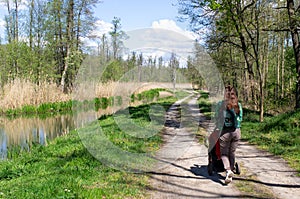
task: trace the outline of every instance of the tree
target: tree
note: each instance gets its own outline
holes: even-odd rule
[[[31,69],[32,74],[31,79],[38,84],[39,84],[42,79],[44,75],[42,74],[47,74],[49,78],[54,76],[52,70],[51,66],[49,63],[49,58],[53,54],[48,55],[49,51],[45,51],[46,45],[46,27],[47,17],[48,13],[45,1],[39,0],[30,0],[28,4],[28,10],[26,11],[28,14],[25,23],[27,27],[25,33],[29,40],[29,46],[30,50],[28,56],[30,64],[29,65]]]
[[[189,16],[190,22],[194,28],[195,31],[199,31],[203,26],[207,29],[208,27],[215,30],[217,38],[213,35],[212,38],[216,43],[217,48],[228,44],[240,50],[243,55],[249,77],[249,81],[251,89],[251,98],[254,103],[259,99],[260,120],[263,121],[264,101],[264,92],[263,71],[260,59],[260,39],[261,25],[260,18],[263,15],[262,8],[264,6],[262,1],[256,2],[255,1],[243,2],[239,0],[235,1],[229,0],[222,1],[204,0],[199,1],[187,0],[181,0],[183,8],[180,10],[183,15]],[[258,93],[256,93],[255,82],[257,81],[259,86]],[[229,62],[230,65],[235,64]]]
[[[138,56],[137,61],[137,82],[141,82],[143,77],[142,76],[142,70],[143,66],[144,58],[142,53],[141,52]]]
[[[194,43],[194,50],[193,48],[194,57],[189,56],[187,62],[187,70],[186,75],[191,83],[194,89],[203,89],[205,83],[203,78],[199,72],[200,72],[199,69],[200,68],[202,63],[200,62],[202,61],[201,58],[203,53],[203,49],[200,45],[197,40]]]
[[[287,0],[287,7],[289,19],[289,26],[292,38],[294,54],[296,62],[297,84],[296,82],[296,107],[294,108],[299,109],[300,107],[300,49],[299,36],[298,29],[300,26],[300,19],[299,21],[300,13],[300,5],[297,6],[299,7],[295,9],[295,5],[294,0]]]
[[[74,0],[69,0],[69,2],[67,12],[66,25],[67,23],[66,32],[66,42],[65,47],[66,55],[64,65],[62,72],[61,82],[60,85],[63,92],[66,92],[67,87],[66,86],[67,71],[68,71],[70,59],[71,57],[71,53],[74,42],[74,4]]]
[[[94,27],[94,23],[96,19],[93,15],[92,9],[96,4],[100,2],[99,0],[90,0],[82,1],[72,0],[65,2],[62,0],[53,0],[47,5],[49,10],[47,21],[48,28],[47,31],[47,41],[49,42],[48,46],[51,48],[55,58],[57,75],[58,77],[57,82],[60,86],[63,91],[66,92],[68,87],[71,87],[75,76],[79,66],[82,60],[83,54],[82,45],[79,37],[83,37],[87,36],[88,32]]]
[[[177,70],[179,67],[179,61],[176,57],[176,54],[173,52],[172,51],[169,63],[170,71],[171,69],[170,73],[171,79],[173,86],[174,93],[175,93],[176,81],[177,75],[176,77]]]
[[[8,42],[10,43],[14,41],[18,41],[18,27],[19,7],[19,2],[18,0],[8,1],[10,0],[5,0],[4,3],[7,8],[7,13],[8,13],[5,17],[6,27],[6,31]]]
[[[272,104],[276,107],[283,101],[290,103],[295,103],[296,110],[299,108],[300,100],[300,94],[299,43],[300,11],[299,1],[289,0],[285,1],[279,0],[248,0],[244,1],[240,0],[229,1],[205,0],[196,1],[190,0],[180,0],[180,13],[188,17],[194,31],[198,32],[202,29],[211,30],[210,34],[206,36],[207,46],[221,71],[224,73],[224,77],[236,78],[243,69],[243,75],[240,87],[245,95],[244,99],[258,104],[262,118],[263,112],[267,107],[263,106],[266,102],[262,97],[267,96],[267,103]],[[286,59],[286,55],[289,51],[290,41],[292,41],[295,65]],[[293,101],[287,101],[286,97],[292,94],[295,96]],[[234,71],[234,77],[230,74],[229,70]],[[294,68],[294,74],[290,69],[293,64]],[[250,89],[245,83],[251,84]],[[244,57],[239,57],[240,53]]]
[[[121,19],[117,17],[113,17],[115,18],[112,21],[112,25],[113,25],[112,29],[109,33],[111,37],[112,47],[113,59],[117,59],[120,54],[119,54],[121,50],[123,47],[123,40],[128,38],[127,37],[126,33],[122,30],[121,22]]]
[[[5,4],[7,8],[8,15],[5,16],[6,28],[6,32],[8,40],[8,43],[15,46],[16,51],[14,51],[14,55],[13,55],[15,58],[13,62],[11,73],[13,77],[19,73],[20,71],[18,63],[18,47],[17,49],[19,38],[19,10],[20,0],[15,0],[11,1],[7,0],[5,2]]]
[[[1,79],[9,79],[8,76],[12,79],[25,76],[38,84],[42,78],[50,80],[55,79],[56,83],[64,91],[71,87],[79,66],[84,56],[83,45],[81,42],[81,38],[86,36],[94,27],[94,23],[96,19],[93,15],[93,8],[101,0],[86,0],[82,1],[76,0],[53,0],[49,1],[45,0],[29,0],[25,1],[17,0],[2,0],[3,4],[7,9],[7,15],[5,16],[6,28],[6,40],[8,44],[4,45],[2,49],[7,49],[6,54],[1,65],[6,72],[3,72],[7,77]]]

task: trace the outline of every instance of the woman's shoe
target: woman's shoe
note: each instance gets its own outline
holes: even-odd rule
[[[232,178],[234,174],[231,170],[227,170],[226,173],[225,184],[228,184],[232,182]]]

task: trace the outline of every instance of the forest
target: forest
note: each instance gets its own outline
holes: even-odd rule
[[[298,110],[300,101],[299,95],[300,87],[300,51],[299,40],[300,8],[299,1],[289,0],[227,0],[223,1],[211,0],[193,1],[195,0],[179,0],[180,10],[182,20],[189,20],[191,26],[194,31],[200,33],[206,29],[206,47],[216,63],[222,74],[224,81],[235,85],[238,89],[240,94],[240,98],[254,109],[260,111],[260,121],[262,121],[265,112],[279,113],[285,111],[289,108]]]
[[[179,20],[188,20],[192,31],[199,35],[205,35],[205,43],[203,47],[213,59],[221,73],[225,84],[233,84],[238,89],[240,98],[246,106],[260,112],[260,120],[262,121],[265,113],[281,113],[286,111],[298,109],[300,105],[300,47],[299,43],[300,9],[299,1],[291,0],[196,0],[177,0]],[[16,0],[11,1],[2,0],[1,3],[7,11],[4,19],[5,23],[5,37],[0,39],[0,73],[2,96],[5,95],[6,85],[10,85],[16,82],[30,82],[30,84],[40,85],[49,84],[54,85],[63,93],[71,93],[75,79],[81,64],[87,56],[93,56],[107,67],[101,79],[102,82],[117,81],[124,74],[136,66],[141,67],[145,70],[153,71],[163,67],[168,71],[176,70],[185,75],[194,84],[198,84],[200,88],[205,85],[200,76],[194,71],[193,64],[189,64],[184,68],[180,68],[175,55],[171,57],[167,64],[163,64],[162,58],[150,58],[134,52],[125,59],[122,55],[123,42],[128,37],[122,29],[122,19],[115,17],[111,22],[113,26],[108,34],[98,35],[90,34],[95,28],[96,18],[93,10],[100,0],[28,0],[24,1]],[[98,44],[97,48],[91,48],[84,43],[83,38],[90,38]],[[200,44],[195,41],[195,46]],[[138,77],[138,81],[143,81]]]

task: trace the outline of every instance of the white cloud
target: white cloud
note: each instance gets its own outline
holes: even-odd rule
[[[90,36],[95,37],[101,38],[103,35],[104,34],[108,34],[109,30],[110,32],[113,25],[110,23],[106,22],[102,20],[98,20],[97,22],[96,20],[95,27],[96,27],[95,30],[90,33]]]
[[[0,38],[3,38],[4,37],[5,25],[6,24],[4,20],[0,18]]]
[[[82,36],[81,41],[86,45],[90,47],[97,47],[98,43],[94,40],[100,40],[104,34],[108,36],[109,30],[110,32],[113,25],[110,23],[106,22],[102,20],[97,20],[95,23],[95,30],[91,31],[88,37],[83,38]]]
[[[165,29],[174,31],[184,35],[189,38],[194,40],[195,39],[197,38],[196,34],[190,31],[184,30],[177,25],[175,21],[168,19],[160,19],[162,20],[152,22],[152,28]]]
[[[2,19],[0,17],[0,27],[5,27],[6,22]]]
[[[183,30],[179,27],[177,25],[173,20],[166,19],[162,19],[162,20],[152,22],[152,28],[159,28],[171,30],[179,32]]]
[[[177,25],[175,21],[167,19],[163,19],[161,20],[153,22],[151,28],[141,29],[126,32],[130,39],[125,40],[125,47],[128,48],[128,42],[130,46],[135,42],[138,47],[142,46],[146,48],[150,46],[151,47],[155,47],[157,52],[155,54],[152,49],[143,55],[146,55],[154,57],[156,56],[158,57],[162,55],[165,57],[165,51],[163,54],[159,54],[157,49],[163,46],[167,49],[176,51],[181,50],[187,51],[187,50],[191,49],[193,42],[197,37],[193,32],[184,30]],[[108,37],[108,32],[111,31],[112,24],[99,19],[95,24],[96,28],[89,34],[88,38],[81,38],[86,45],[90,47],[97,47],[98,43],[103,35],[105,33]],[[132,49],[131,47],[128,49]]]
[[[133,52],[131,51],[142,53],[146,57],[150,56],[153,58],[163,57],[166,65],[170,59],[172,53],[175,53],[180,62],[180,67],[186,65],[186,60],[188,56],[192,56],[194,43],[194,39],[191,38],[182,33],[179,28],[175,32],[173,28],[166,28],[168,26],[163,26],[164,28],[161,28],[160,23],[154,23],[154,27],[150,28],[143,29],[139,29],[132,31],[127,32],[129,39],[125,40],[124,43],[125,46],[128,50],[128,52]]]

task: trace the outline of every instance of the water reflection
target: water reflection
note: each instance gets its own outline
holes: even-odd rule
[[[29,151],[32,145],[36,144],[47,145],[49,141],[66,134],[71,130],[85,126],[87,124],[96,120],[100,117],[104,115],[112,114],[121,109],[123,109],[129,106],[135,106],[140,105],[145,103],[145,101],[136,101],[132,102],[130,97],[122,98],[122,103],[118,103],[112,106],[108,106],[106,109],[100,109],[96,111],[89,109],[89,111],[83,111],[80,106],[76,110],[74,114],[57,115],[50,117],[30,117],[32,118],[25,117],[21,117],[13,119],[7,118],[4,117],[0,118],[0,160],[10,158],[17,155],[21,151]]]
[[[107,114],[112,114],[112,108],[108,108],[104,110],[100,109],[99,111],[90,111],[78,113],[62,115],[58,115],[50,117],[43,118],[39,117],[30,118],[26,117],[21,117],[14,119],[4,118],[0,118],[0,159],[6,159],[11,157],[14,151],[17,153],[21,151],[29,151],[32,145],[35,144],[47,145],[49,141],[59,136],[65,135],[71,130],[82,127],[88,123],[94,121],[102,115]]]

